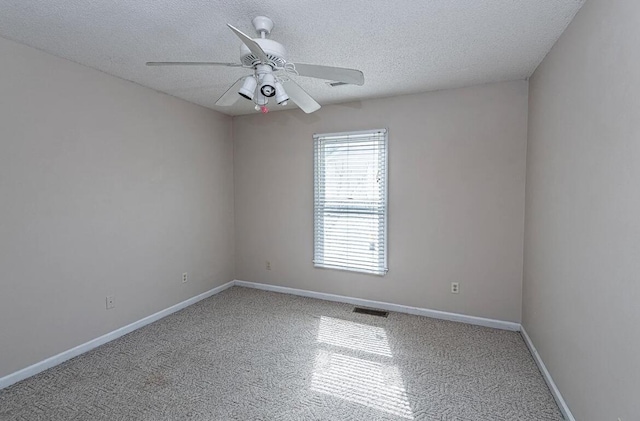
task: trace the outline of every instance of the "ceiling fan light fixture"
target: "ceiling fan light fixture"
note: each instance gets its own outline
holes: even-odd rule
[[[275,88],[276,96],[275,94],[276,103],[283,106],[287,105],[289,98],[290,100],[289,96],[284,89],[283,85],[278,81],[277,80],[275,84]]]
[[[275,84],[276,82],[274,77],[271,73],[267,73],[262,76],[261,82],[261,86],[260,90],[263,95],[268,98],[272,97],[276,95],[276,89]]]
[[[249,100],[253,100],[257,84],[257,79],[253,76],[248,76],[244,81],[242,86],[238,92],[239,95]]]

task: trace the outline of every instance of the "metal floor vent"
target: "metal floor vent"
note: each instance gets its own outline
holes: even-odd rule
[[[355,313],[365,314],[380,317],[385,317],[385,319],[388,315],[388,312],[386,311],[372,309],[359,307],[355,307],[353,311]]]

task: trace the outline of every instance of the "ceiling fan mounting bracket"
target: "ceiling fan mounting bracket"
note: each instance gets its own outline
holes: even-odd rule
[[[270,18],[263,16],[258,16],[251,21],[258,34],[262,36],[269,35],[274,26],[273,22]]]

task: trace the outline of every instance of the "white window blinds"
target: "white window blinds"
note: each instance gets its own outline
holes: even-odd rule
[[[387,272],[387,129],[368,131],[314,135],[314,265],[318,267],[348,270],[383,275]]]

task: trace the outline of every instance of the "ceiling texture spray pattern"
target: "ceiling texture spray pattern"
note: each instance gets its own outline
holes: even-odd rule
[[[145,61],[206,61],[239,62],[240,42],[225,24],[230,23],[251,36],[256,36],[250,20],[263,14],[274,20],[275,26],[270,37],[286,46],[289,61],[359,69],[365,73],[365,85],[331,87],[324,81],[295,76],[296,81],[322,105],[342,102],[525,78],[529,77],[583,4],[584,0],[437,0],[389,2],[385,0],[315,1],[285,0],[131,0],[97,1],[75,0],[0,0],[0,36],[20,42],[56,55],[180,98],[232,115],[254,113],[253,102],[241,100],[231,107],[217,107],[214,102],[240,77],[251,72],[247,69],[227,67],[145,67]],[[272,110],[283,108],[273,105]]]

